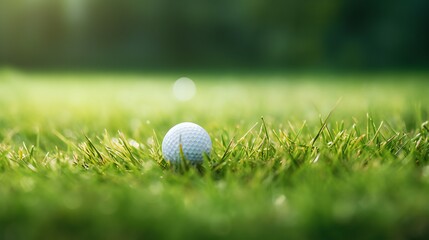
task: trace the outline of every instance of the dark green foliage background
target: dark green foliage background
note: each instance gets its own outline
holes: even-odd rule
[[[154,68],[163,69],[180,68],[195,69],[260,68],[279,69],[309,68],[352,69],[386,69],[401,68],[424,69],[428,67],[429,39],[427,28],[429,3],[423,0],[363,0],[324,0],[290,0],[286,1],[270,0],[209,1],[191,0],[178,1],[168,0],[127,0],[123,1],[109,0],[42,0],[30,2],[23,1],[3,0],[0,4],[0,65],[31,68],[47,68],[150,69]]]

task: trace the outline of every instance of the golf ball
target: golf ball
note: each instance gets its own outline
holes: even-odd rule
[[[179,163],[183,157],[188,160],[192,163],[198,163],[202,162],[204,154],[209,155],[211,151],[212,145],[210,137],[204,128],[194,123],[188,122],[183,122],[172,127],[166,134],[162,142],[162,153],[165,159],[173,163]]]

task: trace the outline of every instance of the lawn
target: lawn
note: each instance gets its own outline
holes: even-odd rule
[[[0,239],[213,239],[217,238],[242,239],[363,239],[426,239],[429,235],[429,86],[428,73],[367,73],[363,74],[295,73],[193,73],[188,75],[197,84],[197,95],[188,102],[177,101],[172,94],[172,84],[182,75],[170,73],[33,73],[2,70],[0,76]],[[213,151],[201,166],[176,167],[163,160],[160,144],[165,134],[173,125],[186,121],[196,122],[207,130],[213,142]]]

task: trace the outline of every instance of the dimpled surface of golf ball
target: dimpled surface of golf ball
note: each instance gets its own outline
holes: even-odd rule
[[[180,148],[182,148],[184,158],[188,160],[192,163],[199,163],[203,161],[204,154],[209,155],[212,147],[212,143],[210,137],[206,131],[200,126],[194,123],[188,122],[183,122],[172,127],[166,134],[163,140],[162,145],[162,152],[165,159],[173,163],[177,163],[181,161],[182,157],[180,152]]]

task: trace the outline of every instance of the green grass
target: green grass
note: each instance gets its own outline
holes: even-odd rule
[[[198,74],[191,76],[197,83],[198,93],[194,99],[185,103],[175,101],[171,93],[171,85],[178,76],[155,74],[27,74],[3,70],[0,75],[0,239],[139,239],[143,238],[198,239],[230,238],[251,239],[337,239],[352,238],[425,239],[429,234],[429,102],[427,74],[294,75]],[[193,121],[207,129],[213,141],[213,153],[201,167],[174,167],[163,161],[159,142],[170,127],[181,121]]]

